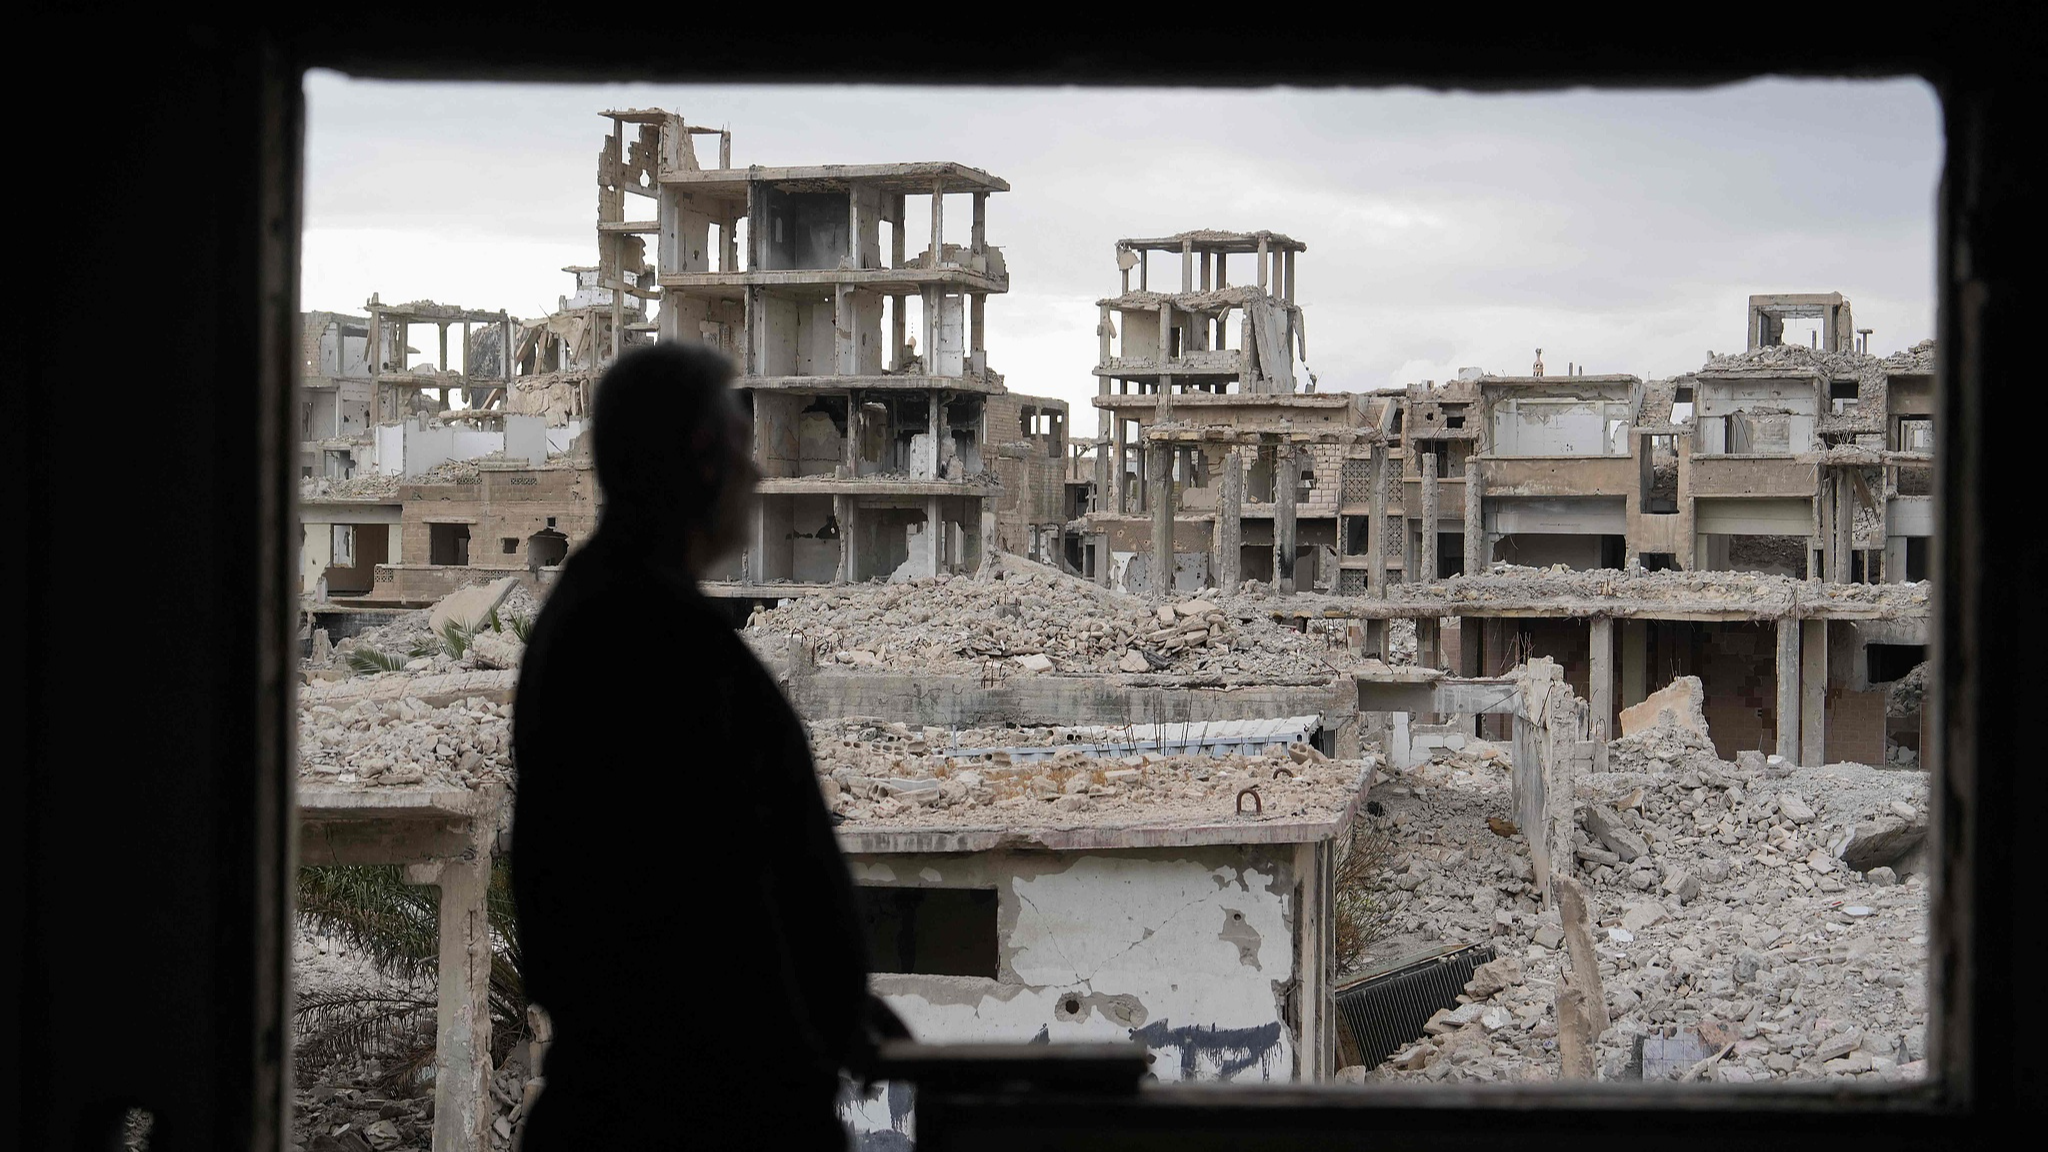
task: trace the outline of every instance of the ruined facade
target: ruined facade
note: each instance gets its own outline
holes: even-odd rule
[[[987,198],[1009,186],[986,172],[953,163],[731,168],[729,134],[692,126],[670,112],[628,110],[609,113],[616,127],[601,161],[601,259],[595,286],[610,291],[619,316],[627,299],[659,298],[656,328],[662,340],[705,341],[741,366],[737,385],[753,420],[755,460],[764,477],[749,545],[706,590],[724,596],[756,597],[831,584],[972,570],[994,548],[1035,555],[1056,550],[1064,514],[1066,404],[1012,394],[989,364],[983,337],[986,302],[1010,286],[1001,250],[986,240]],[[626,220],[614,195],[652,200],[653,219]],[[708,134],[719,137],[719,166],[700,164],[693,141]],[[929,236],[908,236],[911,204],[926,209]],[[649,237],[654,262],[641,265]],[[635,326],[614,324],[621,338]]]
[[[1319,394],[1297,381],[1297,361],[1306,360],[1305,317],[1294,299],[1295,266],[1306,245],[1277,233],[1200,230],[1162,238],[1117,241],[1121,294],[1099,301],[1094,505],[1079,521],[1069,565],[1107,584],[1165,595],[1259,579],[1289,589],[1334,590],[1342,579],[1340,517],[1347,460],[1365,457],[1379,437],[1370,400],[1352,393]],[[1150,284],[1153,255],[1179,256],[1178,287]],[[1153,555],[1173,555],[1170,579],[1156,579]],[[1233,266],[1243,282],[1231,284]]]

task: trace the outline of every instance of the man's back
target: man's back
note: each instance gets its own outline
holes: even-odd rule
[[[526,1146],[536,1152],[602,1138],[666,1144],[724,1131],[824,1143],[838,1138],[832,1109],[838,1070],[850,1053],[865,992],[865,961],[850,881],[816,783],[802,726],[758,661],[682,574],[664,572],[601,530],[567,565],[534,630],[521,675],[513,722],[518,783],[512,860],[527,994],[550,1013],[556,1035]]]

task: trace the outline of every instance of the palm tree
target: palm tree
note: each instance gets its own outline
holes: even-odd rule
[[[367,984],[352,981],[300,992],[294,1014],[300,1058],[310,1061],[357,1056],[395,1047],[400,1057],[386,1078],[394,1087],[433,1059],[433,1015],[436,1003],[431,990],[419,987],[434,980],[438,957],[438,888],[405,883],[402,865],[301,867],[297,884],[297,910],[311,925],[366,955],[381,975],[399,983]],[[507,1048],[526,1028],[526,1005],[508,860],[495,860],[486,899],[493,954],[488,998],[497,1050]]]

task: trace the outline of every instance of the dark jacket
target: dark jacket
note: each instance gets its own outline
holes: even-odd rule
[[[851,880],[815,778],[804,728],[765,669],[715,608],[682,575],[665,573],[602,529],[566,565],[532,632],[519,680],[513,725],[517,785],[512,865],[527,994],[550,1013],[555,1036],[524,1146],[532,1152],[618,1141],[620,1147],[667,1147],[731,1133],[759,1146],[830,1146],[841,1139],[835,1112],[838,1072],[854,1049],[864,999],[867,964]]]

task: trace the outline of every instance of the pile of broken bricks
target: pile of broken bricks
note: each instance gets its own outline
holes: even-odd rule
[[[1638,749],[1685,749],[1669,757],[1610,753],[1610,764],[1663,761],[1667,768],[1589,774],[1576,781],[1578,814],[1571,874],[1583,891],[1591,957],[1601,1012],[1582,1005],[1593,1038],[1583,1071],[1597,1079],[1687,1079],[1723,1082],[1848,1078],[1909,1081],[1925,1074],[1928,885],[1922,858],[1928,825],[1926,774],[1839,763],[1816,768],[1768,764],[1761,755],[1730,762],[1701,757],[1683,731],[1638,732]],[[1398,772],[1373,791],[1399,852],[1383,882],[1394,907],[1393,937],[1375,946],[1375,960],[1450,942],[1492,943],[1501,959],[1419,1038],[1377,1070],[1346,1070],[1342,1079],[1552,1080],[1567,1064],[1559,1007],[1571,958],[1562,900],[1546,907],[1538,893],[1522,836],[1502,833],[1510,805],[1504,772]]]
[[[985,575],[925,578],[910,583],[853,585],[831,593],[794,598],[754,614],[745,631],[760,652],[781,654],[792,637],[799,638],[820,670],[880,668],[980,675],[994,662],[1008,673],[1063,674],[1160,673],[1213,675],[1242,680],[1322,681],[1341,675],[1349,660],[1341,647],[1281,625],[1255,605],[1229,609],[1212,596],[1154,605],[1013,556],[1001,556]]]
[[[1007,753],[970,757],[954,756],[945,730],[849,724],[813,726],[813,752],[821,788],[831,809],[847,824],[899,827],[1067,826],[1174,821],[1332,819],[1356,803],[1363,776],[1376,761],[1338,761],[1303,743],[1255,755],[1177,755],[1149,752],[1107,757],[1071,748],[1048,757],[1013,762]],[[1009,731],[1012,746],[1053,743],[1047,731]]]

